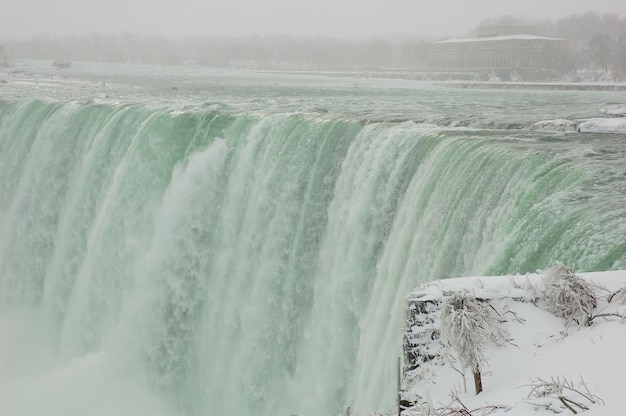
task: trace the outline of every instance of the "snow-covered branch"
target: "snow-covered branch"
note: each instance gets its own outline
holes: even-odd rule
[[[582,410],[588,410],[591,404],[604,404],[603,400],[590,392],[585,382],[582,377],[577,385],[563,377],[553,377],[549,381],[539,378],[535,380],[531,380],[531,384],[527,386],[531,389],[526,402],[536,406],[544,407],[558,413],[566,409],[575,414]]]

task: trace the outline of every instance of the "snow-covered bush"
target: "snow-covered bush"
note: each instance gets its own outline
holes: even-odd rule
[[[482,390],[481,372],[488,362],[484,354],[484,347],[487,341],[493,341],[500,344],[504,344],[506,340],[506,333],[499,327],[498,323],[490,314],[486,307],[473,296],[468,293],[457,293],[447,298],[442,308],[441,325],[440,329],[442,341],[454,350],[464,369],[471,369],[474,376],[476,395]]]
[[[548,311],[565,320],[568,326],[573,321],[582,324],[588,325],[592,316],[592,312],[597,304],[597,299],[592,285],[588,282],[575,275],[569,268],[562,264],[557,264],[544,272],[545,286],[545,293],[544,295],[545,307]]]

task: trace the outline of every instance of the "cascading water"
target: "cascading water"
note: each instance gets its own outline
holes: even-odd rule
[[[0,331],[1,337],[0,400],[13,414],[302,415],[335,415],[350,404],[353,413],[389,410],[394,404],[396,360],[401,354],[405,294],[419,283],[452,276],[531,272],[559,260],[580,271],[626,268],[625,178],[619,168],[625,152],[579,152],[587,145],[548,140],[548,133],[526,132],[539,140],[529,144],[520,134],[448,128],[416,123],[369,123],[356,119],[286,114],[227,113],[201,106],[179,110],[135,104],[88,104],[0,100]]]

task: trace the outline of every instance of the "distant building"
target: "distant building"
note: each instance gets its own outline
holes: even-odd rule
[[[452,72],[456,71],[463,72],[498,70],[516,71],[523,70],[558,70],[567,68],[568,56],[567,42],[565,39],[545,37],[527,34],[519,34],[515,35],[504,35],[444,40],[431,44],[428,55],[427,66],[429,70]]]

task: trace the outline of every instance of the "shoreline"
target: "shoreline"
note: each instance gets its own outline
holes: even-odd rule
[[[477,73],[427,72],[404,70],[362,70],[301,70],[277,69],[227,68],[206,66],[195,64],[181,65],[181,67],[190,67],[212,69],[226,69],[265,74],[276,74],[343,78],[401,80],[421,82],[439,87],[463,89],[533,90],[576,91],[595,91],[618,92],[626,91],[626,82],[589,81],[585,80],[579,82],[557,81],[503,81],[496,79],[485,79],[486,72]],[[45,62],[40,60],[23,59],[15,62],[19,65],[0,68],[0,83],[6,83],[10,80],[30,80],[33,74],[29,72],[29,65],[24,66],[23,63],[40,62]],[[66,78],[71,72],[57,70],[54,75]],[[161,65],[168,67],[172,65]],[[482,80],[478,78],[482,76]]]
[[[382,79],[416,81],[428,83],[438,86],[465,89],[526,89],[549,90],[578,91],[626,91],[626,82],[587,81],[577,82],[555,81],[522,81],[518,82],[512,81],[488,81],[456,79],[449,78],[450,73],[444,72],[439,73],[435,72],[385,71],[325,71],[303,70],[251,70],[254,72],[270,74],[277,74],[336,77],[363,79]]]
[[[463,81],[451,81],[447,82],[436,82],[435,85],[449,87],[464,89],[526,89],[549,90],[578,91],[626,91],[626,84],[622,83],[617,83],[613,84],[607,83],[583,83],[535,82],[485,82],[475,81],[471,82]]]

